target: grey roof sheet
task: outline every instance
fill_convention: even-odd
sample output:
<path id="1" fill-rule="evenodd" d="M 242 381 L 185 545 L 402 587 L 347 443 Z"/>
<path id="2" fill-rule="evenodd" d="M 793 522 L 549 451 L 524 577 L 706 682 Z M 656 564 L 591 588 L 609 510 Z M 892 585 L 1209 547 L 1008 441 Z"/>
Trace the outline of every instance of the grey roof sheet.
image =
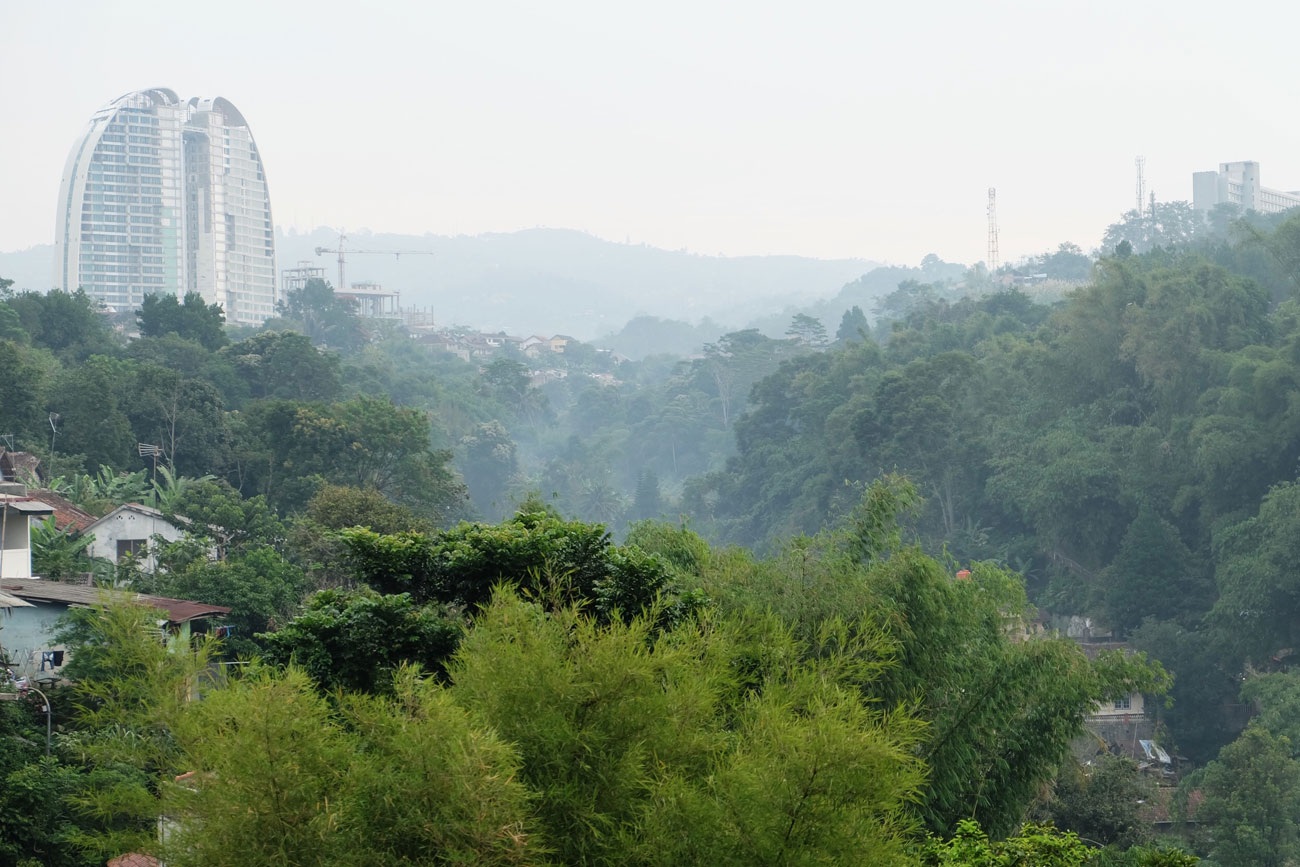
<path id="1" fill-rule="evenodd" d="M 106 593 L 119 592 L 91 586 L 71 584 L 45 579 L 8 578 L 0 581 L 0 591 L 28 601 L 59 602 L 74 606 L 88 607 L 98 604 Z M 167 612 L 169 622 L 179 623 L 210 616 L 230 613 L 231 608 L 186 600 L 182 600 L 143 594 L 128 594 L 136 601 Z"/>
<path id="2" fill-rule="evenodd" d="M 0 591 L 0 608 L 27 607 L 33 607 L 32 604 L 22 599 Z"/>
<path id="3" fill-rule="evenodd" d="M 9 509 L 32 515 L 52 515 L 54 511 L 53 507 L 45 503 L 26 498 L 0 497 L 0 504 Z"/>

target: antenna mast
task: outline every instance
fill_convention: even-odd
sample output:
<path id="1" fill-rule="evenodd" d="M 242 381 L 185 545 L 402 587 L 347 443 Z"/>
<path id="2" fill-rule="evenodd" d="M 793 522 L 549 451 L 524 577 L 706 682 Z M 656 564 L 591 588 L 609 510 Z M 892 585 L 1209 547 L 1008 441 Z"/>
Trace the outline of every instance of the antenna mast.
<path id="1" fill-rule="evenodd" d="M 1144 155 L 1135 157 L 1136 175 L 1136 211 L 1139 216 L 1143 214 L 1146 196 L 1145 179 L 1144 175 L 1145 159 Z"/>
<path id="2" fill-rule="evenodd" d="M 990 276 L 994 274 L 998 267 L 998 231 L 996 211 L 996 190 L 991 186 L 988 190 L 988 204 L 987 208 L 988 224 L 988 240 L 987 263 Z"/>

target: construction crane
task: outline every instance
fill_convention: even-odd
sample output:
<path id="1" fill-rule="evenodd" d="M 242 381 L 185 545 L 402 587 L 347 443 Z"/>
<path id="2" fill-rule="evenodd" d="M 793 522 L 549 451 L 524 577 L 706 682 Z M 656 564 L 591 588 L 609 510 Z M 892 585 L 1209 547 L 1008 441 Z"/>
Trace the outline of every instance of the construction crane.
<path id="1" fill-rule="evenodd" d="M 337 255 L 338 269 L 338 282 L 336 288 L 336 292 L 347 292 L 348 288 L 344 281 L 346 257 L 347 255 L 370 254 L 378 254 L 393 255 L 399 259 L 402 254 L 417 254 L 432 255 L 433 251 L 425 250 L 380 250 L 348 249 L 344 246 L 347 236 L 341 230 L 337 248 L 316 247 L 315 252 L 318 256 L 327 253 L 333 253 Z"/>

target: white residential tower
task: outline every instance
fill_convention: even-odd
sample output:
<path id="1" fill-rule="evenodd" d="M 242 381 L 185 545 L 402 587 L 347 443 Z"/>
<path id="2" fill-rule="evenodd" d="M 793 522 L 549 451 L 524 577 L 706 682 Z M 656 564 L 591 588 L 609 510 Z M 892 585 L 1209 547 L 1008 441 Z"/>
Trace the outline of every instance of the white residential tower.
<path id="1" fill-rule="evenodd" d="M 277 298 L 273 228 L 268 189 L 261 158 L 245 118 L 224 98 L 193 98 L 183 102 L 172 90 L 159 88 L 123 95 L 96 113 L 69 155 L 61 185 L 56 232 L 56 285 L 70 292 L 79 287 L 114 310 L 125 312 L 138 308 L 147 294 L 197 292 L 209 303 L 221 304 L 230 323 L 258 324 L 274 315 Z"/>

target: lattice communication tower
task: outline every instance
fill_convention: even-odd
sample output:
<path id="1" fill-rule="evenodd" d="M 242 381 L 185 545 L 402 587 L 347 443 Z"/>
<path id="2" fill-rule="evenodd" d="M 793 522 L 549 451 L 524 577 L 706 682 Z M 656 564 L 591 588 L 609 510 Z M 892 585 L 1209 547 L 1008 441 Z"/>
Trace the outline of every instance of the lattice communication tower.
<path id="1" fill-rule="evenodd" d="M 991 186 L 988 190 L 988 204 L 987 208 L 988 224 L 988 243 L 987 262 L 989 274 L 993 275 L 998 267 L 998 231 L 996 211 L 996 189 Z"/>
<path id="2" fill-rule="evenodd" d="M 1146 196 L 1144 171 L 1145 163 L 1145 156 L 1137 156 L 1135 160 L 1136 172 L 1136 211 L 1139 216 L 1143 214 Z"/>

